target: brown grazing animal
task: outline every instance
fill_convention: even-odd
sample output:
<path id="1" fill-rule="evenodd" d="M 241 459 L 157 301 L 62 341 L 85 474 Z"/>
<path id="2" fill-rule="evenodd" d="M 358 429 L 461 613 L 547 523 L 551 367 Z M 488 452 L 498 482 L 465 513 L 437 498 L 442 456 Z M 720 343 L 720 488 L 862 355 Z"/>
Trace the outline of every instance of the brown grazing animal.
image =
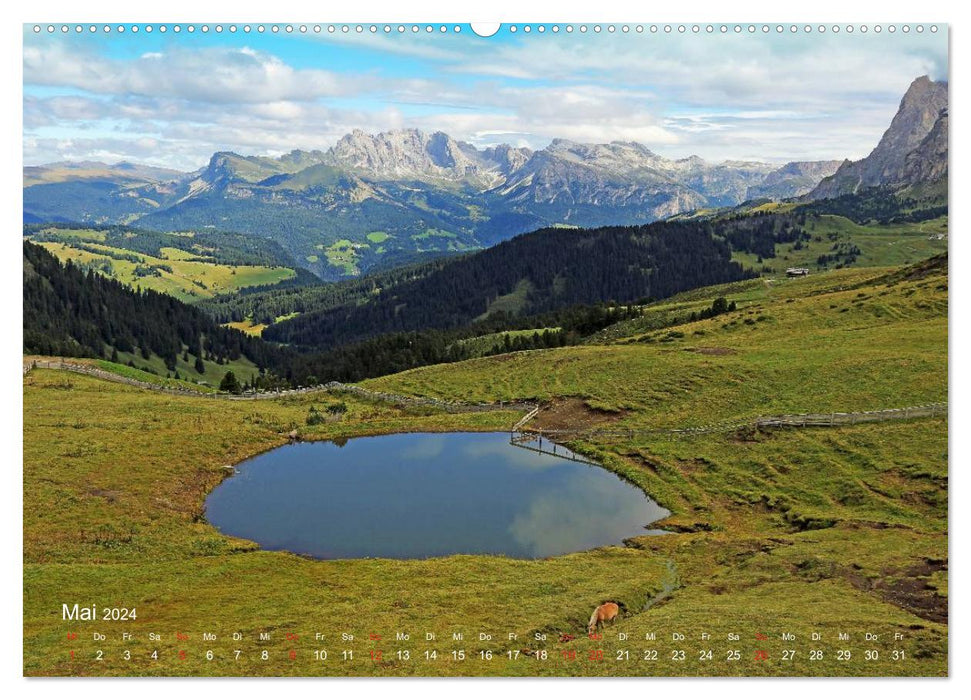
<path id="1" fill-rule="evenodd" d="M 592 634 L 596 631 L 597 627 L 611 621 L 615 620 L 619 613 L 619 606 L 613 602 L 607 602 L 595 608 L 591 616 L 588 626 L 588 632 Z"/>

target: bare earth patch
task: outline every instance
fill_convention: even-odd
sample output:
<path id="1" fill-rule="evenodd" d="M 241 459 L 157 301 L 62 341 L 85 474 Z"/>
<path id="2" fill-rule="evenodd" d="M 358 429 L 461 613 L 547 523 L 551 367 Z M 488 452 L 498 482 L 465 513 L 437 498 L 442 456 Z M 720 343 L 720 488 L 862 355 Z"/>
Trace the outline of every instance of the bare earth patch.
<path id="1" fill-rule="evenodd" d="M 592 408 L 582 399 L 575 397 L 556 398 L 541 406 L 538 414 L 528 423 L 529 427 L 547 430 L 584 430 L 605 425 L 619 420 L 625 415 L 625 411 L 610 412 Z"/>
<path id="2" fill-rule="evenodd" d="M 878 579 L 867 579 L 860 576 L 848 578 L 853 585 L 859 589 L 875 593 L 884 600 L 927 620 L 946 624 L 948 619 L 948 596 L 940 595 L 929 579 L 935 572 L 947 570 L 947 560 L 929 559 L 905 569 L 888 570 Z"/>

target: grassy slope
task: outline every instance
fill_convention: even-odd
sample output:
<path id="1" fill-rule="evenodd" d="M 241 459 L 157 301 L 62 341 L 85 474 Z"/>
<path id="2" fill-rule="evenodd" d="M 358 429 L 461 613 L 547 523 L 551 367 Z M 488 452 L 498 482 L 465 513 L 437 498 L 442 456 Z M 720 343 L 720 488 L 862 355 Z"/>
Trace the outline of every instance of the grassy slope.
<path id="1" fill-rule="evenodd" d="M 545 331 L 560 331 L 559 327 L 552 327 L 548 328 L 541 328 L 505 331 L 487 334 L 456 341 L 456 344 L 462 346 L 473 357 L 482 356 L 493 351 L 503 343 L 506 336 L 512 339 L 525 336 L 530 337 L 537 333 L 541 334 Z"/>
<path id="2" fill-rule="evenodd" d="M 134 271 L 138 264 L 127 260 L 112 259 L 109 255 L 102 255 L 72 247 L 63 243 L 44 242 L 40 244 L 63 261 L 69 260 L 85 263 L 108 261 L 112 267 L 111 277 L 131 286 L 167 293 L 185 302 L 191 302 L 251 286 L 273 284 L 295 276 L 293 269 L 281 267 L 251 266 L 235 266 L 199 261 L 197 257 L 175 248 L 163 248 L 166 258 L 158 258 L 148 255 L 101 245 L 95 242 L 88 244 L 103 247 L 106 252 L 140 257 L 142 266 L 151 266 L 157 269 L 159 276 L 137 276 Z M 161 265 L 171 267 L 172 273 L 157 267 Z"/>
<path id="3" fill-rule="evenodd" d="M 865 675 L 946 673 L 947 626 L 932 620 L 946 598 L 947 423 L 942 419 L 755 434 L 607 438 L 577 446 L 636 483 L 674 512 L 668 523 L 685 534 L 638 538 L 631 544 L 530 563 L 492 557 L 462 557 L 406 562 L 376 560 L 317 562 L 282 553 L 252 551 L 251 544 L 222 536 L 199 518 L 205 494 L 226 475 L 220 466 L 282 443 L 282 433 L 304 421 L 312 396 L 247 404 L 164 396 L 63 373 L 38 370 L 25 379 L 25 672 L 30 673 L 92 673 L 90 661 L 69 661 L 57 612 L 62 601 L 139 606 L 134 661 L 122 661 L 120 626 L 110 627 L 102 673 L 321 674 L 774 674 Z M 608 345 L 521 353 L 417 370 L 369 382 L 370 386 L 430 395 L 487 399 L 576 395 L 596 406 L 622 408 L 621 426 L 682 425 L 786 410 L 867 409 L 946 399 L 946 277 L 936 276 L 860 287 L 860 272 L 844 271 L 767 287 L 764 282 L 738 289 L 739 312 L 675 329 L 685 335 L 663 342 L 671 330 L 635 332 Z M 515 414 L 448 415 L 408 413 L 351 399 L 345 422 L 316 426 L 314 437 L 409 430 L 503 429 Z M 606 641 L 556 641 L 557 633 L 580 635 L 591 606 L 605 599 L 619 600 L 632 613 L 608 632 Z M 164 631 L 161 665 L 148 661 L 147 631 Z M 706 290 L 668 303 L 706 304 L 722 290 Z M 503 655 L 509 649 L 547 649 L 548 660 Z M 284 660 L 291 630 L 301 636 L 296 661 Z M 675 591 L 644 613 L 645 600 L 667 587 Z M 173 635 L 189 621 L 190 642 L 178 645 Z M 327 648 L 330 661 L 312 661 L 311 647 Z M 700 355 L 698 347 L 727 348 L 735 354 Z M 205 630 L 219 634 L 218 641 L 204 645 L 197 637 Z M 334 637 L 341 631 L 354 632 L 357 640 L 345 645 Z M 344 647 L 356 650 L 353 664 L 338 661 Z M 442 638 L 459 629 L 468 635 L 463 644 Z M 853 649 L 853 662 L 836 660 L 841 647 Z M 757 648 L 769 650 L 769 662 L 751 661 Z M 880 650 L 879 661 L 859 659 L 870 647 Z M 597 647 L 607 650 L 605 661 L 586 660 Z M 408 643 L 388 639 L 396 630 L 412 634 Z M 659 652 L 658 663 L 638 660 L 651 648 Z M 480 631 L 494 634 L 492 642 L 467 639 Z M 809 661 L 808 648 L 823 649 L 823 660 Z M 83 634 L 106 627 L 100 623 L 76 626 Z M 878 642 L 863 644 L 866 630 L 881 634 Z M 779 657 L 791 645 L 799 651 L 789 662 Z M 370 661 L 370 648 L 383 649 L 382 662 Z M 627 649 L 634 661 L 617 661 L 616 650 Z M 257 643 L 258 631 L 272 631 L 271 642 Z M 465 649 L 466 661 L 452 660 L 450 650 Z M 235 629 L 246 635 L 241 644 L 226 638 Z M 185 662 L 170 658 L 182 647 L 190 652 Z M 729 649 L 740 649 L 741 661 L 726 661 Z M 795 645 L 780 641 L 783 631 L 797 635 Z M 531 639 L 537 630 L 551 635 L 544 644 Z M 851 633 L 849 644 L 835 640 L 837 630 Z M 227 658 L 235 647 L 245 652 L 238 663 Z M 408 649 L 411 661 L 398 661 L 393 652 Z M 669 659 L 678 648 L 686 651 L 685 662 Z M 815 630 L 824 635 L 816 646 L 806 640 Z M 371 631 L 386 635 L 381 643 L 366 640 Z M 218 654 L 214 663 L 203 659 L 208 646 Z M 272 655 L 268 666 L 258 658 L 263 647 Z M 770 634 L 769 642 L 755 643 L 755 632 Z M 674 631 L 686 634 L 685 643 L 671 642 Z M 501 651 L 488 662 L 479 651 Z"/>
<path id="4" fill-rule="evenodd" d="M 476 318 L 475 320 L 482 320 L 494 314 L 501 312 L 505 312 L 514 315 L 522 311 L 526 303 L 528 295 L 533 289 L 533 285 L 529 280 L 523 279 L 518 282 L 512 292 L 498 297 L 491 301 L 485 313 Z"/>
<path id="5" fill-rule="evenodd" d="M 150 372 L 123 364 L 102 360 L 88 360 L 87 362 L 95 366 L 118 375 L 168 388 L 182 388 L 194 391 L 200 391 L 209 393 L 215 392 L 219 382 L 204 384 L 194 381 L 170 378 L 166 376 L 166 370 L 160 359 L 153 357 L 149 362 L 137 355 L 138 360 L 144 365 L 153 367 L 155 373 Z M 192 376 L 199 377 L 193 370 Z M 201 376 L 199 380 L 205 380 Z"/>
<path id="6" fill-rule="evenodd" d="M 846 282 L 859 279 L 860 270 L 848 274 L 808 278 L 803 286 L 792 283 L 769 288 L 765 297 L 741 303 L 738 310 L 715 318 L 625 338 L 606 346 L 584 346 L 482 358 L 458 366 L 436 365 L 366 382 L 370 387 L 467 400 L 545 398 L 577 395 L 595 402 L 599 407 L 630 410 L 623 425 L 665 427 L 708 424 L 714 416 L 723 420 L 783 412 L 877 409 L 945 399 L 946 395 L 947 305 L 946 278 L 930 278 L 895 285 L 860 288 Z M 712 296 L 699 303 L 710 306 Z M 799 297 L 800 289 L 813 295 Z"/>
<path id="7" fill-rule="evenodd" d="M 832 254 L 834 244 L 856 245 L 861 251 L 853 265 L 864 267 L 902 265 L 915 263 L 932 255 L 947 251 L 948 216 L 923 222 L 884 225 L 874 224 L 860 225 L 845 217 L 834 215 L 822 215 L 818 221 L 808 220 L 806 227 L 812 238 L 801 250 L 795 250 L 792 244 L 776 244 L 776 257 L 759 263 L 755 255 L 742 252 L 733 252 L 733 258 L 747 267 L 757 270 L 768 268 L 766 274 L 784 274 L 787 267 L 807 267 L 815 271 L 819 268 L 817 261 L 818 256 Z M 832 262 L 827 265 L 832 269 L 838 263 Z"/>
<path id="8" fill-rule="evenodd" d="M 322 249 L 330 265 L 341 270 L 346 275 L 356 275 L 360 274 L 357 252 L 359 249 L 368 247 L 368 244 L 355 243 L 346 239 L 341 239 L 328 246 L 318 245 L 317 248 Z"/>
<path id="9" fill-rule="evenodd" d="M 227 372 L 232 370 L 241 383 L 249 380 L 259 371 L 256 365 L 244 357 L 222 364 L 209 360 L 203 360 L 204 372 L 200 374 L 194 367 L 195 356 L 190 353 L 188 361 L 183 360 L 183 355 L 177 356 L 175 369 L 181 377 L 193 383 L 202 382 L 216 388 Z M 137 353 L 118 353 L 119 363 L 131 370 L 126 364 L 130 361 L 134 363 L 136 369 L 147 370 L 152 372 L 143 371 L 143 374 L 154 374 L 164 381 L 169 374 L 175 374 L 166 367 L 163 359 L 154 354 L 147 360 Z"/>
<path id="10" fill-rule="evenodd" d="M 250 381 L 259 371 L 258 367 L 244 356 L 236 360 L 228 360 L 223 364 L 210 360 L 203 360 L 204 372 L 200 373 L 195 370 L 195 355 L 190 353 L 186 362 L 180 354 L 177 358 L 175 370 L 179 375 L 179 379 L 174 379 L 174 372 L 167 368 L 163 359 L 153 354 L 146 360 L 136 349 L 135 353 L 118 352 L 118 363 L 102 359 L 82 358 L 69 358 L 69 362 L 93 365 L 117 374 L 158 385 L 206 392 L 215 390 L 228 371 L 233 371 L 240 383 Z M 133 363 L 134 367 L 128 365 L 129 361 Z"/>
<path id="11" fill-rule="evenodd" d="M 160 359 L 153 357 L 151 362 L 146 362 L 139 356 L 134 358 L 146 365 L 152 365 L 154 370 L 158 366 L 162 367 L 162 375 L 134 367 L 101 359 L 87 358 L 61 358 L 46 356 L 24 355 L 23 359 L 25 364 L 33 360 L 44 361 L 54 361 L 63 360 L 75 365 L 84 365 L 104 370 L 119 376 L 132 379 L 165 388 L 182 389 L 204 393 L 216 393 L 216 386 L 210 386 L 193 381 L 165 377 L 165 370 Z"/>

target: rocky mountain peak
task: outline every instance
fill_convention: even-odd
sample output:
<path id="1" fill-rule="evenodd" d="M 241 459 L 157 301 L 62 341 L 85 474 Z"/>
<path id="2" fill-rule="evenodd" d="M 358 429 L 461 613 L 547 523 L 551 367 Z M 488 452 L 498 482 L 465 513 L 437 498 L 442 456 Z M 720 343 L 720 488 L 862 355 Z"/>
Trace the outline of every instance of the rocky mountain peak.
<path id="1" fill-rule="evenodd" d="M 914 79 L 901 100 L 901 108 L 908 104 L 919 103 L 929 95 L 935 92 L 940 85 L 946 88 L 946 82 L 937 83 L 931 80 L 927 74 Z"/>
<path id="2" fill-rule="evenodd" d="M 911 179 L 919 173 L 925 174 L 946 172 L 946 166 L 940 167 L 940 158 L 946 159 L 947 153 L 945 132 L 943 153 L 937 147 L 925 149 L 924 155 L 938 161 L 921 168 L 907 167 L 908 158 L 923 143 L 938 122 L 943 110 L 948 107 L 948 84 L 944 81 L 933 82 L 928 76 L 921 76 L 913 81 L 899 103 L 897 112 L 877 145 L 867 157 L 858 161 L 845 163 L 830 177 L 823 180 L 809 195 L 813 199 L 834 197 L 868 187 L 908 185 L 916 183 Z"/>
<path id="3" fill-rule="evenodd" d="M 502 175 L 507 176 L 511 173 L 522 168 L 533 155 L 533 150 L 523 147 L 516 147 L 506 144 L 500 144 L 500 145 L 489 147 L 482 151 L 482 156 L 488 161 L 495 163 L 499 171 Z"/>
<path id="4" fill-rule="evenodd" d="M 210 158 L 209 163 L 206 169 L 210 174 L 229 174 L 230 165 L 232 161 L 242 157 L 230 151 L 216 151 Z"/>
<path id="5" fill-rule="evenodd" d="M 430 134 L 417 129 L 402 129 L 373 134 L 368 134 L 360 130 L 355 130 L 341 138 L 328 152 L 328 157 L 332 165 L 349 167 L 379 178 L 434 178 L 457 179 L 477 176 L 485 169 L 481 154 L 470 144 L 457 141 L 445 133 L 438 131 Z"/>
<path id="6" fill-rule="evenodd" d="M 926 75 L 914 80 L 901 100 L 898 110 L 886 132 L 870 157 L 876 156 L 886 160 L 885 166 L 898 166 L 905 160 L 907 153 L 920 144 L 934 126 L 942 109 L 948 106 L 948 87 L 946 82 L 933 82 Z"/>

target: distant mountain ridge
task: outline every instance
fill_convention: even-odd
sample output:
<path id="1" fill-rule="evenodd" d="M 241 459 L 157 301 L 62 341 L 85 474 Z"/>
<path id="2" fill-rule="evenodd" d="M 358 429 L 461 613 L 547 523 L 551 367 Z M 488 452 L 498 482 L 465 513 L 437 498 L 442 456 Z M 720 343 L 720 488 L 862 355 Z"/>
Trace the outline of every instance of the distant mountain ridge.
<path id="1" fill-rule="evenodd" d="M 915 185 L 932 183 L 946 177 L 948 152 L 948 83 L 943 81 L 936 82 L 923 75 L 913 81 L 901 101 L 897 112 L 880 141 L 868 156 L 858 161 L 845 161 L 833 175 L 821 181 L 807 197 L 811 199 L 833 198 L 845 194 L 851 194 L 868 187 L 886 187 L 901 189 Z"/>
<path id="2" fill-rule="evenodd" d="M 797 197 L 810 191 L 824 178 L 834 174 L 843 161 L 831 160 L 829 161 L 797 162 L 791 162 L 766 175 L 761 184 L 750 187 L 747 193 L 747 199 L 769 198 L 778 200 Z"/>
<path id="3" fill-rule="evenodd" d="M 185 174 L 176 170 L 122 161 L 111 165 L 93 161 L 81 161 L 79 162 L 62 162 L 39 166 L 27 166 L 23 167 L 24 187 L 61 182 L 71 179 L 85 180 L 110 178 L 133 183 L 159 182 L 177 179 Z"/>
<path id="4" fill-rule="evenodd" d="M 220 158 L 231 158 L 237 167 L 237 176 L 251 182 L 261 182 L 255 171 L 267 176 L 281 173 L 296 174 L 316 164 L 342 170 L 372 181 L 413 180 L 462 184 L 474 190 L 491 191 L 500 195 L 519 197 L 528 190 L 527 200 L 544 203 L 561 197 L 579 205 L 593 202 L 594 195 L 570 190 L 564 178 L 571 176 L 615 187 L 629 186 L 652 189 L 649 196 L 666 195 L 671 199 L 711 205 L 737 204 L 750 197 L 749 188 L 758 186 L 771 176 L 770 184 L 785 182 L 791 177 L 801 180 L 791 189 L 799 194 L 815 185 L 804 181 L 817 172 L 820 178 L 836 170 L 832 161 L 791 163 L 781 168 L 767 163 L 734 161 L 712 164 L 696 156 L 677 160 L 665 159 L 637 142 L 581 143 L 556 138 L 542 150 L 502 145 L 481 149 L 441 132 L 426 133 L 414 128 L 369 134 L 358 129 L 346 135 L 327 151 L 294 151 L 277 159 L 216 153 L 209 170 L 218 164 Z M 284 177 L 264 184 L 281 185 L 287 181 Z"/>
<path id="5" fill-rule="evenodd" d="M 781 166 L 759 162 L 726 161 L 712 164 L 697 156 L 668 160 L 635 141 L 586 144 L 558 138 L 539 151 L 505 144 L 481 149 L 443 133 L 406 129 L 373 134 L 353 130 L 327 150 L 295 150 L 276 158 L 217 151 L 206 166 L 190 174 L 128 164 L 60 164 L 24 168 L 24 221 L 65 221 L 130 224 L 163 231 L 215 228 L 272 238 L 301 264 L 326 280 L 354 276 L 373 267 L 428 254 L 479 249 L 544 226 L 640 225 L 688 211 L 737 205 L 747 200 L 826 196 L 887 179 L 939 177 L 941 168 L 924 161 L 946 147 L 946 119 L 936 131 L 928 116 L 936 106 L 946 106 L 946 87 L 922 77 L 911 86 L 893 125 L 869 159 L 877 166 L 827 161 L 791 162 Z M 916 151 L 933 130 L 932 141 Z"/>
<path id="6" fill-rule="evenodd" d="M 523 232 L 550 225 L 595 226 L 646 223 L 689 210 L 735 205 L 752 197 L 786 197 L 806 193 L 820 177 L 836 169 L 828 163 L 792 163 L 782 167 L 756 162 L 709 163 L 696 156 L 675 160 L 663 158 L 638 142 L 583 144 L 559 138 L 540 150 L 504 145 L 480 149 L 444 134 L 410 129 L 371 134 L 355 129 L 327 150 L 293 151 L 280 157 L 250 156 L 217 151 L 203 169 L 190 173 L 94 163 L 25 167 L 24 216 L 26 222 L 61 221 L 132 224 L 164 231 L 211 227 L 273 238 L 304 266 L 326 279 L 345 277 L 373 267 L 438 251 L 462 251 L 487 247 Z"/>

